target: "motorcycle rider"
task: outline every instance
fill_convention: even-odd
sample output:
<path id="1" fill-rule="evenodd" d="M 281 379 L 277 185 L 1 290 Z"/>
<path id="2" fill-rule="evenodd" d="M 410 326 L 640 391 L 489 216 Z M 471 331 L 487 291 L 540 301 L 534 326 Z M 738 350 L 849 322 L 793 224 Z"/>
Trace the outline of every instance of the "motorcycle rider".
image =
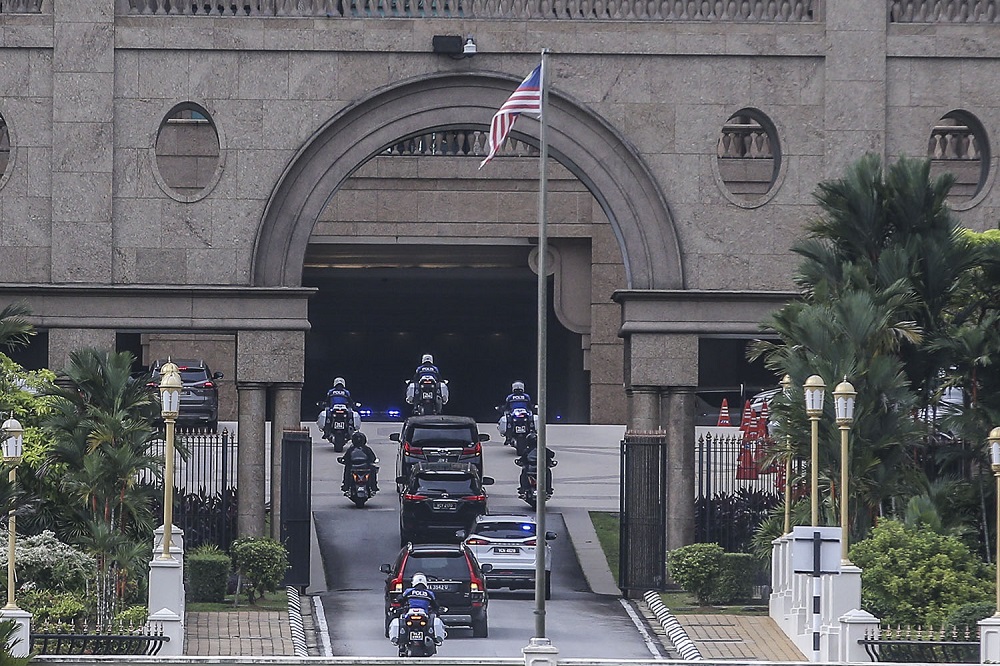
<path id="1" fill-rule="evenodd" d="M 402 592 L 399 600 L 404 613 L 407 608 L 419 608 L 425 611 L 433 620 L 434 641 L 437 645 L 441 645 L 447 633 L 438 613 L 439 607 L 435 594 L 428 588 L 426 575 L 418 571 L 411 577 L 411 586 Z M 394 645 L 398 644 L 399 630 L 399 615 L 391 621 L 389 631 L 390 640 Z"/>
<path id="2" fill-rule="evenodd" d="M 370 492 L 377 492 L 379 488 L 377 478 L 378 467 L 375 465 L 378 461 L 376 454 L 367 444 L 367 437 L 362 431 L 357 431 L 351 436 L 350 444 L 345 451 L 343 457 L 344 463 L 344 475 L 341 491 L 349 490 L 354 466 L 367 465 L 374 471 L 369 478 Z"/>
<path id="3" fill-rule="evenodd" d="M 421 359 L 421 363 L 416 367 L 413 380 L 409 382 L 406 392 L 406 403 L 413 405 L 416 401 L 416 394 L 417 386 L 421 377 L 425 375 L 430 375 L 434 377 L 438 384 L 438 390 L 442 405 L 447 403 L 449 398 L 449 390 L 446 382 L 441 379 L 439 369 L 434 363 L 432 354 L 424 354 Z"/>
<path id="4" fill-rule="evenodd" d="M 505 444 L 509 444 L 513 434 L 508 431 L 511 415 L 515 409 L 522 408 L 528 411 L 533 416 L 533 412 L 531 404 L 531 396 L 525 392 L 524 382 L 518 380 L 513 382 L 511 386 L 511 392 L 507 397 L 503 406 L 502 405 L 503 413 L 498 423 L 498 430 L 505 438 Z M 532 429 L 534 425 L 532 422 Z"/>
<path id="5" fill-rule="evenodd" d="M 524 453 L 514 461 L 521 469 L 518 492 L 521 496 L 530 489 L 528 470 L 530 458 L 534 452 L 535 462 L 537 466 L 537 437 L 536 433 L 529 433 L 526 438 L 526 447 Z M 548 468 L 550 469 L 555 466 L 554 453 L 550 448 L 546 447 L 546 457 L 548 461 Z M 552 492 L 552 480 L 551 473 L 546 473 L 546 490 L 550 496 Z"/>
<path id="6" fill-rule="evenodd" d="M 353 430 L 360 430 L 360 415 L 354 410 L 350 391 L 347 389 L 345 380 L 341 377 L 336 377 L 333 381 L 333 386 L 327 392 L 327 407 L 328 409 L 336 405 L 346 405 L 352 414 Z M 329 428 L 329 419 L 325 428 L 326 432 Z"/>

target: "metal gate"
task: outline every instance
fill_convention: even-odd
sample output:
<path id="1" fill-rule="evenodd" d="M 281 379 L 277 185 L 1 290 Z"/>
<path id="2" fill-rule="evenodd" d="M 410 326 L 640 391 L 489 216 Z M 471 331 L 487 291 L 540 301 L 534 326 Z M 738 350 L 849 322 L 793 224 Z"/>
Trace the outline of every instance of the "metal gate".
<path id="1" fill-rule="evenodd" d="M 173 523 L 184 532 L 184 544 L 187 551 L 206 543 L 212 543 L 227 551 L 236 534 L 237 500 L 236 475 L 236 460 L 238 444 L 226 429 L 219 433 L 192 431 L 178 431 L 175 440 L 176 456 L 174 482 L 174 506 Z M 152 442 L 151 454 L 163 458 L 166 443 L 161 439 Z M 162 517 L 162 493 L 154 510 Z"/>
<path id="2" fill-rule="evenodd" d="M 666 435 L 662 433 L 642 434 L 628 431 L 621 443 L 621 478 L 619 586 L 626 598 L 641 596 L 646 590 L 666 588 Z"/>

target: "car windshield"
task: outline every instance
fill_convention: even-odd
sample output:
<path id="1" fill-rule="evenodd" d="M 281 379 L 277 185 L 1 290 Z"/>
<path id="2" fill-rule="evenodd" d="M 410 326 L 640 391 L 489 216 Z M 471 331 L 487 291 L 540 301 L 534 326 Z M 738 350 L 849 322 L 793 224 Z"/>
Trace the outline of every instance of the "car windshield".
<path id="1" fill-rule="evenodd" d="M 434 475 L 426 477 L 417 477 L 414 484 L 414 490 L 423 493 L 446 493 L 452 495 L 466 495 L 478 493 L 473 478 L 466 475 Z"/>
<path id="2" fill-rule="evenodd" d="M 481 536 L 500 539 L 520 539 L 535 536 L 535 526 L 533 523 L 520 521 L 512 522 L 486 522 L 478 524 L 474 529 L 474 533 Z"/>
<path id="3" fill-rule="evenodd" d="M 208 376 L 206 370 L 202 368 L 180 368 L 180 372 L 182 383 L 187 384 L 202 382 L 208 380 Z"/>
<path id="4" fill-rule="evenodd" d="M 409 441 L 413 444 L 437 444 L 443 446 L 452 446 L 468 444 L 472 442 L 473 438 L 468 428 L 427 428 L 415 427 L 410 436 Z"/>
<path id="5" fill-rule="evenodd" d="M 408 581 L 415 573 L 422 572 L 431 580 L 451 580 L 455 579 L 464 580 L 469 578 L 470 572 L 464 553 L 460 552 L 450 553 L 427 553 L 413 552 L 407 557 L 403 573 L 403 578 Z"/>

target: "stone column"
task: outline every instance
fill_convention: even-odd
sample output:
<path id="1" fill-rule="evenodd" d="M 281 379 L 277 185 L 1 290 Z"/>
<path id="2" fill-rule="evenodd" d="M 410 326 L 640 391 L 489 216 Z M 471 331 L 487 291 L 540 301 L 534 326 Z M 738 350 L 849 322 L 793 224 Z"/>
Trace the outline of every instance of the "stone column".
<path id="1" fill-rule="evenodd" d="M 673 386 L 666 389 L 663 428 L 667 435 L 667 533 L 666 546 L 668 551 L 694 542 L 695 532 L 694 499 L 695 483 L 694 469 L 695 435 L 694 415 L 695 409 L 695 388 L 691 386 Z"/>
<path id="2" fill-rule="evenodd" d="M 265 417 L 266 385 L 258 382 L 237 382 L 238 402 L 238 436 L 237 469 L 238 504 L 237 529 L 238 536 L 265 536 L 265 515 L 264 510 L 266 485 L 265 480 Z"/>
<path id="3" fill-rule="evenodd" d="M 112 188 L 114 159 L 115 59 L 114 38 L 115 0 L 95 0 L 87 3 L 54 3 L 53 15 L 52 82 L 51 237 L 63 240 L 51 243 L 51 279 L 54 284 L 77 283 L 108 284 L 112 279 L 113 240 L 112 217 Z"/>
<path id="4" fill-rule="evenodd" d="M 300 404 L 302 384 L 287 382 L 273 384 L 271 395 L 272 414 L 271 431 L 271 469 L 270 490 L 272 519 L 270 529 L 271 537 L 280 540 L 280 526 L 278 518 L 281 514 L 282 446 L 282 437 L 285 430 L 298 430 L 301 426 Z"/>
<path id="5" fill-rule="evenodd" d="M 626 390 L 628 402 L 628 429 L 637 432 L 653 432 L 660 429 L 660 399 L 658 386 L 634 386 Z"/>
<path id="6" fill-rule="evenodd" d="M 48 367 L 59 374 L 68 364 L 71 352 L 85 348 L 92 348 L 113 351 L 116 345 L 116 331 L 112 329 L 80 329 L 54 328 L 49 330 L 48 339 Z"/>

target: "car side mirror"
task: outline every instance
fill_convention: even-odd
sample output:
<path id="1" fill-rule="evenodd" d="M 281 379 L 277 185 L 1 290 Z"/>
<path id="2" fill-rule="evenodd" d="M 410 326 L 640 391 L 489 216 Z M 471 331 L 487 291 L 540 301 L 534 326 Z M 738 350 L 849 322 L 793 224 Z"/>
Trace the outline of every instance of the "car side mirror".
<path id="1" fill-rule="evenodd" d="M 490 440 L 490 435 L 487 433 L 480 433 L 479 436 L 479 441 L 482 442 L 486 442 Z"/>
<path id="2" fill-rule="evenodd" d="M 489 563 L 485 563 L 481 564 L 481 571 L 485 574 L 491 573 L 493 569 L 493 565 Z"/>
<path id="3" fill-rule="evenodd" d="M 397 476 L 395 480 L 395 483 L 399 484 L 403 484 L 406 482 L 406 478 L 403 476 Z"/>
<path id="4" fill-rule="evenodd" d="M 390 434 L 389 439 L 392 441 L 399 442 L 400 440 L 400 434 L 395 432 Z"/>
<path id="5" fill-rule="evenodd" d="M 343 464 L 344 462 L 344 457 L 342 456 L 340 456 L 336 458 L 337 462 Z"/>
<path id="6" fill-rule="evenodd" d="M 553 460 L 549 462 L 549 467 L 554 467 L 559 464 L 557 460 Z"/>
<path id="7" fill-rule="evenodd" d="M 520 458 L 514 460 L 515 465 L 520 466 L 518 467 L 523 467 L 524 463 L 523 462 Z"/>
<path id="8" fill-rule="evenodd" d="M 481 484 L 485 486 L 489 485 L 493 485 L 495 483 L 495 479 L 493 477 L 485 476 L 481 478 Z"/>
<path id="9" fill-rule="evenodd" d="M 391 572 L 391 568 L 390 564 L 384 563 L 380 565 L 380 571 L 385 574 L 390 574 Z"/>
<path id="10" fill-rule="evenodd" d="M 322 401 L 318 401 L 314 404 L 319 407 L 325 407 L 325 403 Z"/>
<path id="11" fill-rule="evenodd" d="M 466 538 L 467 534 L 465 530 L 457 530 L 455 533 L 455 537 L 460 540 L 464 540 Z"/>
<path id="12" fill-rule="evenodd" d="M 225 375 L 221 372 L 214 372 L 213 375 L 213 379 L 222 379 Z"/>
<path id="13" fill-rule="evenodd" d="M 557 538 L 557 534 L 553 531 L 546 531 L 545 536 L 546 541 L 550 540 L 554 540 Z"/>

